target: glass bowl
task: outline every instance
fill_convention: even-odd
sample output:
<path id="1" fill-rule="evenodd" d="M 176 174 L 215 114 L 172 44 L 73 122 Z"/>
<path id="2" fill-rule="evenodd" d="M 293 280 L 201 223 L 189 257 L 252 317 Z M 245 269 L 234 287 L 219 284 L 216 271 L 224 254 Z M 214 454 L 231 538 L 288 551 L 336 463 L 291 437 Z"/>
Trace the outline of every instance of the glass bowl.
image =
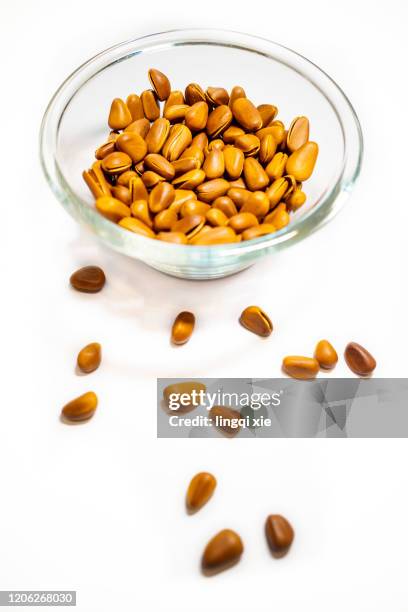
<path id="1" fill-rule="evenodd" d="M 42 122 L 40 144 L 41 161 L 47 179 L 55 195 L 72 216 L 92 230 L 101 240 L 115 250 L 137 259 L 167 274 L 189 279 L 211 279 L 230 275 L 249 266 L 262 256 L 295 243 L 320 228 L 338 212 L 351 192 L 360 171 L 363 147 L 361 129 L 356 113 L 345 95 L 335 82 L 318 67 L 297 53 L 273 42 L 245 34 L 219 30 L 192 29 L 160 33 L 121 43 L 100 53 L 81 66 L 63 82 L 49 103 Z M 198 82 L 204 87 L 217 85 L 230 89 L 235 85 L 242 85 L 254 104 L 271 103 L 279 108 L 278 118 L 286 125 L 297 115 L 306 115 L 311 123 L 311 140 L 318 142 L 320 151 L 314 174 L 304 185 L 308 201 L 294 215 L 290 224 L 284 229 L 251 241 L 217 246 L 186 246 L 157 241 L 135 234 L 105 219 L 95 210 L 92 197 L 82 178 L 82 171 L 91 165 L 95 149 L 105 141 L 108 132 L 107 121 L 111 100 L 116 97 L 126 98 L 129 93 L 140 92 L 149 87 L 147 72 L 150 67 L 157 68 L 169 76 L 173 89 L 183 89 L 189 82 Z"/>

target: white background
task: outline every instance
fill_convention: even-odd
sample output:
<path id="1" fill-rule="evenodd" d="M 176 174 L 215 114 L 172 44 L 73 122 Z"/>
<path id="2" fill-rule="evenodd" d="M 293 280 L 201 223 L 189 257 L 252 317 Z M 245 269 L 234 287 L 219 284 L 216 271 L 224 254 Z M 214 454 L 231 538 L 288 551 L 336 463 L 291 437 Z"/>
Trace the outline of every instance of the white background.
<path id="1" fill-rule="evenodd" d="M 157 440 L 155 436 L 155 382 L 157 376 L 279 376 L 282 356 L 293 353 L 310 354 L 318 338 L 329 337 L 340 353 L 350 339 L 365 345 L 378 358 L 377 376 L 407 376 L 407 128 L 407 5 L 403 0 L 375 1 L 219 2 L 110 1 L 32 2 L 2 2 L 1 44 L 1 133 L 2 205 L 0 245 L 2 270 L 0 479 L 0 589 L 77 589 L 80 612 L 132 611 L 246 611 L 374 612 L 407 610 L 408 524 L 407 470 L 408 446 L 405 440 Z M 65 76 L 94 53 L 122 40 L 162 30 L 201 25 L 234 29 L 271 38 L 299 51 L 326 70 L 348 93 L 362 122 L 366 148 L 362 177 L 346 209 L 328 226 L 305 241 L 227 280 L 197 283 L 172 279 L 104 249 L 74 223 L 55 200 L 40 171 L 37 149 L 38 128 L 46 103 Z M 197 564 L 206 541 L 224 526 L 239 531 L 247 548 L 239 566 L 212 579 L 201 576 Z M 274 511 L 288 516 L 297 531 L 292 553 L 279 562 L 270 557 L 263 536 L 263 519 Z M 196 516 L 186 516 L 182 502 L 189 477 L 201 469 L 212 471 L 220 482 L 213 500 Z M 58 421 L 62 404 L 90 388 L 96 391 L 101 402 L 93 421 L 71 428 Z M 68 278 L 75 268 L 90 263 L 103 266 L 109 279 L 103 292 L 93 297 L 69 289 Z M 266 342 L 236 324 L 242 308 L 251 303 L 260 304 L 272 317 L 276 330 Z M 197 329 L 189 345 L 175 349 L 169 345 L 169 328 L 174 315 L 187 308 L 197 315 Z M 74 374 L 75 353 L 89 341 L 102 342 L 104 355 L 102 367 L 88 378 Z M 341 359 L 334 376 L 349 375 Z"/>

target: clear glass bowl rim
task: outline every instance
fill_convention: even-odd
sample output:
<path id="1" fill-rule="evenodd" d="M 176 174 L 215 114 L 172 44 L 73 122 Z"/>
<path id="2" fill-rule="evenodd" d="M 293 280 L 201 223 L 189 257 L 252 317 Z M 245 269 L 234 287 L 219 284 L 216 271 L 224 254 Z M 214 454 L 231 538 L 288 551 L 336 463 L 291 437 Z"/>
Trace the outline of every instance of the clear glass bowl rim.
<path id="1" fill-rule="evenodd" d="M 86 207 L 86 217 L 98 235 L 103 230 L 104 235 L 117 235 L 118 239 L 126 233 L 126 242 L 133 242 L 137 250 L 152 239 L 131 232 L 104 218 L 84 200 L 73 191 L 65 180 L 57 160 L 58 132 L 62 117 L 71 100 L 83 85 L 96 74 L 113 64 L 156 47 L 174 46 L 199 43 L 233 47 L 267 56 L 294 69 L 315 86 L 331 105 L 340 123 L 344 140 L 343 166 L 334 184 L 304 215 L 293 221 L 284 229 L 247 242 L 209 246 L 179 245 L 160 241 L 160 248 L 164 253 L 170 248 L 173 253 L 188 256 L 194 249 L 194 259 L 207 256 L 211 250 L 211 258 L 237 256 L 259 251 L 282 248 L 299 241 L 319 229 L 335 216 L 348 198 L 360 173 L 363 155 L 363 137 L 359 119 L 349 99 L 336 82 L 318 66 L 294 50 L 262 37 L 221 29 L 188 28 L 164 31 L 128 40 L 107 48 L 86 61 L 67 77 L 55 92 L 45 110 L 40 129 L 40 162 L 47 181 L 59 201 L 72 214 L 72 202 L 80 208 Z M 323 80 L 324 88 L 313 80 L 314 74 Z"/>

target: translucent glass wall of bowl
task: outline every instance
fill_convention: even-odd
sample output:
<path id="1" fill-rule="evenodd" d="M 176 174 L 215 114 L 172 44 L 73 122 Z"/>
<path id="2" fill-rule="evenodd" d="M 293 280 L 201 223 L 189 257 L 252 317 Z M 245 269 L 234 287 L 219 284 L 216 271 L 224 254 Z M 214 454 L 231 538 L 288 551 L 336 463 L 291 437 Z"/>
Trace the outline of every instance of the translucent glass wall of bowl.
<path id="1" fill-rule="evenodd" d="M 44 169 L 55 193 L 72 215 L 89 227 L 108 245 L 167 273 L 188 278 L 215 278 L 233 273 L 250 265 L 258 257 L 306 236 L 329 220 L 343 203 L 359 172 L 362 150 L 362 141 L 358 121 L 345 96 L 332 80 L 311 63 L 295 53 L 271 42 L 241 34 L 212 30 L 192 30 L 165 33 L 123 43 L 100 54 L 81 67 L 64 83 L 51 102 L 43 122 L 42 137 L 42 153 Z M 107 117 L 111 101 L 114 97 L 126 98 L 129 93 L 140 92 L 149 87 L 147 70 L 154 66 L 169 75 L 173 89 L 184 89 L 187 83 L 194 81 L 206 86 L 222 85 L 228 89 L 238 84 L 245 88 L 249 97 L 257 104 L 272 103 L 279 107 L 278 117 L 287 125 L 296 115 L 307 115 L 311 123 L 311 138 L 319 143 L 320 152 L 314 175 L 303 185 L 308 197 L 307 204 L 297 212 L 291 224 L 281 232 L 246 243 L 214 247 L 189 247 L 156 242 L 130 233 L 102 218 L 94 210 L 92 197 L 82 179 L 82 171 L 92 163 L 95 148 L 104 142 L 108 133 Z"/>

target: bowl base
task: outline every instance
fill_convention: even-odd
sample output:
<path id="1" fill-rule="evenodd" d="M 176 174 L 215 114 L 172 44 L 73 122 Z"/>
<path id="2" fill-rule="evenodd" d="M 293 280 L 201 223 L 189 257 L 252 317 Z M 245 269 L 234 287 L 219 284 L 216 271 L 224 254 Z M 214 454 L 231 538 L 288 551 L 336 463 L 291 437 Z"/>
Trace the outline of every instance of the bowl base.
<path id="1" fill-rule="evenodd" d="M 239 267 L 234 266 L 233 268 L 221 270 L 203 270 L 187 269 L 165 268 L 161 265 L 160 267 L 150 263 L 148 265 L 158 271 L 166 275 L 187 280 L 214 280 L 234 275 L 239 273 L 251 267 L 255 262 L 251 262 Z"/>

